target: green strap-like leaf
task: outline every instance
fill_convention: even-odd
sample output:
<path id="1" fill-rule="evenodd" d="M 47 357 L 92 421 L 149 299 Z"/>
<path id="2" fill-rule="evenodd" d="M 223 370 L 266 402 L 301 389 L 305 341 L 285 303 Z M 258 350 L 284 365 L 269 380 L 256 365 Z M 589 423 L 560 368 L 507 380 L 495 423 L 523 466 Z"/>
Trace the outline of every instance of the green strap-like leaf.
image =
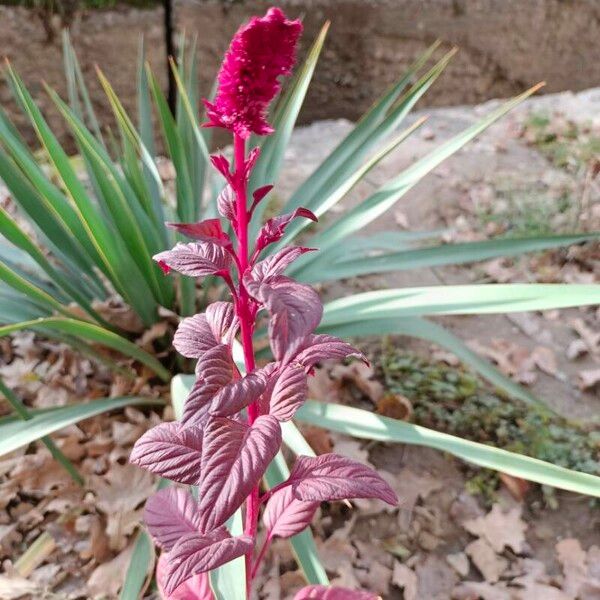
<path id="1" fill-rule="evenodd" d="M 128 340 L 116 334 L 97 325 L 76 319 L 59 317 L 48 317 L 6 325 L 0 327 L 0 337 L 4 336 L 19 330 L 32 329 L 43 331 L 48 329 L 54 330 L 90 341 L 97 342 L 114 349 L 141 362 L 153 371 L 164 381 L 169 381 L 172 375 L 152 356 Z"/>
<path id="2" fill-rule="evenodd" d="M 147 64 L 147 75 L 151 91 L 158 114 L 161 127 L 170 157 L 177 173 L 176 184 L 177 206 L 177 217 L 184 222 L 190 222 L 194 220 L 200 199 L 194 196 L 189 168 L 185 153 L 185 148 L 174 118 L 158 82 Z"/>
<path id="3" fill-rule="evenodd" d="M 56 174 L 60 177 L 71 200 L 81 223 L 100 258 L 98 265 L 110 278 L 116 288 L 136 310 L 146 325 L 156 321 L 156 307 L 150 292 L 136 265 L 128 254 L 121 238 L 114 235 L 106 221 L 102 217 L 76 173 L 69 158 L 48 125 L 40 110 L 16 73 L 9 67 L 8 72 L 12 83 L 24 108 L 34 127 L 39 139 L 46 151 Z"/>
<path id="4" fill-rule="evenodd" d="M 600 304 L 600 285 L 588 284 L 490 284 L 486 285 L 452 285 L 378 290 L 349 296 L 332 301 L 325 305 L 322 324 L 326 326 L 362 320 L 412 316 L 462 314 L 488 314 L 543 310 Z"/>
<path id="5" fill-rule="evenodd" d="M 600 477 L 567 469 L 536 459 L 432 430 L 416 425 L 385 417 L 363 410 L 346 406 L 309 401 L 295 414 L 298 420 L 314 425 L 356 437 L 387 442 L 394 442 L 431 447 L 451 454 L 475 465 L 503 472 L 510 475 L 545 485 L 595 497 L 600 497 Z"/>
<path id="6" fill-rule="evenodd" d="M 397 176 L 392 179 L 330 226 L 314 237 L 310 242 L 314 246 L 324 249 L 334 246 L 342 239 L 363 227 L 391 208 L 400 198 L 429 172 L 504 115 L 538 90 L 541 86 L 537 85 L 520 95 L 505 103 L 489 115 L 441 145 L 429 154 L 418 160 Z"/>
<path id="7" fill-rule="evenodd" d="M 352 163 L 358 165 L 366 154 L 382 139 L 393 132 L 394 128 L 399 126 L 398 118 L 402 118 L 398 110 L 394 111 L 393 107 L 402 93 L 411 82 L 417 73 L 429 59 L 439 44 L 435 42 L 414 64 L 410 66 L 406 73 L 366 112 L 352 130 L 294 193 L 285 206 L 286 212 L 301 205 L 311 204 L 322 196 L 324 186 L 336 178 L 342 180 L 353 171 L 351 167 Z M 419 87 L 415 85 L 413 92 Z"/>
<path id="8" fill-rule="evenodd" d="M 23 294 L 34 301 L 39 305 L 46 307 L 49 312 L 57 311 L 68 316 L 72 316 L 70 310 L 55 299 L 45 290 L 35 285 L 18 272 L 8 264 L 0 259 L 0 279 L 17 291 Z"/>
<path id="9" fill-rule="evenodd" d="M 93 270 L 92 265 L 101 262 L 75 211 L 62 192 L 48 178 L 37 163 L 35 158 L 28 148 L 12 130 L 12 124 L 0 108 L 0 140 L 6 151 L 0 152 L 0 176 L 11 192 L 13 199 L 37 226 L 40 233 L 57 256 L 66 256 L 102 288 L 98 278 Z"/>
<path id="10" fill-rule="evenodd" d="M 306 282 L 318 282 L 376 273 L 476 262 L 504 256 L 516 256 L 526 253 L 579 243 L 599 238 L 600 233 L 590 233 L 592 234 L 543 236 L 521 238 L 495 239 L 484 241 L 439 245 L 430 247 L 404 250 L 359 257 L 336 252 L 337 260 L 331 260 L 330 252 L 323 253 L 305 268 L 297 270 L 296 275 Z M 352 239 L 348 240 L 351 246 Z M 374 241 L 378 238 L 375 234 Z"/>
<path id="11" fill-rule="evenodd" d="M 79 485 L 83 485 L 84 479 L 70 460 L 66 457 L 49 436 L 43 436 L 41 440 L 56 461 L 61 464 L 75 482 Z M 23 403 L 19 397 L 0 379 L 0 392 L 11 406 L 13 410 L 22 420 L 26 421 L 31 420 L 33 416 L 27 407 Z"/>
<path id="12" fill-rule="evenodd" d="M 148 580 L 154 566 L 155 558 L 154 544 L 146 531 L 142 529 L 137 534 L 133 550 L 126 573 L 123 587 L 119 596 L 119 600 L 139 600 Z"/>
<path id="13" fill-rule="evenodd" d="M 90 175 L 97 184 L 98 199 L 112 217 L 112 222 L 134 262 L 158 302 L 168 306 L 173 294 L 168 292 L 172 285 L 171 281 L 162 277 L 160 270 L 152 259 L 152 255 L 161 249 L 162 240 L 147 214 L 140 205 L 137 197 L 125 179 L 115 166 L 105 149 L 88 131 L 56 93 L 48 89 L 48 93 L 65 119 L 77 141 L 85 158 Z"/>
<path id="14" fill-rule="evenodd" d="M 68 277 L 56 269 L 48 260 L 43 253 L 31 240 L 19 226 L 1 206 L 0 208 L 0 231 L 11 243 L 20 248 L 30 256 L 45 272 L 56 285 L 60 285 L 63 290 L 74 300 L 94 319 L 105 326 L 109 326 L 104 320 L 92 307 L 85 294 L 79 288 L 76 283 L 71 281 Z"/>
<path id="15" fill-rule="evenodd" d="M 131 397 L 97 399 L 87 404 L 80 404 L 36 411 L 31 411 L 32 418 L 26 421 L 7 418 L 0 420 L 0 455 L 6 454 L 66 427 L 102 413 L 123 408 L 127 406 L 146 405 L 161 405 L 162 401 L 153 398 Z"/>
<path id="16" fill-rule="evenodd" d="M 70 104 L 75 113 L 84 122 L 88 122 L 97 140 L 104 144 L 98 120 L 92 105 L 87 87 L 75 52 L 71 41 L 68 29 L 63 29 L 63 59 L 69 99 Z M 82 108 L 82 102 L 85 113 Z"/>
<path id="17" fill-rule="evenodd" d="M 376 153 L 368 160 L 346 176 L 339 179 L 335 186 L 331 186 L 328 191 L 318 198 L 309 208 L 318 217 L 322 216 L 340 201 L 361 181 L 366 174 L 372 170 L 375 166 L 395 149 L 424 123 L 424 119 L 419 119 Z M 286 234 L 280 242 L 272 246 L 270 251 L 274 252 L 279 248 L 288 243 L 313 222 L 306 219 L 297 219 L 288 226 Z M 294 270 L 298 270 L 305 263 L 301 260 L 294 265 Z"/>

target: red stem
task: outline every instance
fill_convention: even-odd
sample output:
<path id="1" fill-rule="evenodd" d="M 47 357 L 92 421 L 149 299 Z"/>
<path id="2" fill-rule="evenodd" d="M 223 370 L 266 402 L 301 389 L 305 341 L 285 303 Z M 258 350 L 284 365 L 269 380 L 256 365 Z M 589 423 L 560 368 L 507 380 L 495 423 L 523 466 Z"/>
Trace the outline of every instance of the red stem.
<path id="1" fill-rule="evenodd" d="M 252 569 L 251 576 L 252 581 L 256 577 L 260 564 L 264 557 L 269 547 L 272 540 L 270 532 L 265 539 L 265 540 L 257 558 Z"/>
<path id="2" fill-rule="evenodd" d="M 242 342 L 246 372 L 249 373 L 255 369 L 255 362 L 252 337 L 254 326 L 254 320 L 249 296 L 243 284 L 243 275 L 249 265 L 248 230 L 249 216 L 247 206 L 247 183 L 244 171 L 246 146 L 245 140 L 238 135 L 234 135 L 234 162 L 235 166 L 234 181 L 234 190 L 236 198 L 236 206 L 237 222 L 236 233 L 238 241 L 237 252 L 237 259 L 239 286 L 239 292 L 235 303 L 236 311 L 240 324 Z M 256 534 L 259 508 L 259 489 L 257 485 L 247 499 L 244 533 L 254 538 Z M 252 550 L 245 556 L 246 568 L 246 582 L 247 596 L 249 599 L 254 574 L 252 570 Z M 259 406 L 255 403 L 248 407 L 248 422 L 251 426 L 259 415 Z"/>

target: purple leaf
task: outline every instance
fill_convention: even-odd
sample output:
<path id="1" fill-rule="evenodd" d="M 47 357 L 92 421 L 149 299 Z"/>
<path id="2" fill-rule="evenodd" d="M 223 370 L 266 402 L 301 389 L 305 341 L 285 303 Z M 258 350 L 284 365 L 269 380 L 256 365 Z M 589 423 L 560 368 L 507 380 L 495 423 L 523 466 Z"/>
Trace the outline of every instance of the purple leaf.
<path id="1" fill-rule="evenodd" d="M 166 223 L 167 227 L 174 229 L 189 238 L 200 241 L 210 241 L 227 248 L 232 246 L 230 238 L 222 229 L 220 220 L 215 218 L 193 223 L 174 223 L 170 222 Z"/>
<path id="2" fill-rule="evenodd" d="M 198 426 L 184 427 L 179 423 L 175 422 L 168 422 L 159 424 L 144 434 L 135 444 L 129 459 L 130 462 L 153 473 L 180 483 L 193 485 L 197 484 L 200 478 L 202 443 L 202 431 Z"/>
<path id="3" fill-rule="evenodd" d="M 296 209 L 291 213 L 274 217 L 266 221 L 260 231 L 256 241 L 256 249 L 259 252 L 268 245 L 278 241 L 283 237 L 286 228 L 292 220 L 298 217 L 302 217 L 307 218 L 315 222 L 319 219 L 308 209 L 300 207 Z"/>
<path id="4" fill-rule="evenodd" d="M 268 500 L 263 516 L 263 521 L 269 536 L 287 538 L 299 533 L 308 526 L 309 526 L 320 503 L 316 501 L 305 501 L 295 498 L 291 487 L 285 487 L 275 492 Z"/>
<path id="5" fill-rule="evenodd" d="M 274 416 L 280 421 L 286 421 L 290 420 L 301 405 L 305 402 L 308 391 L 307 375 L 302 365 L 296 364 L 292 364 L 283 368 L 272 384 L 269 396 L 269 408 L 268 413 Z"/>
<path id="6" fill-rule="evenodd" d="M 217 301 L 208 306 L 205 313 L 209 325 L 216 339 L 220 343 L 225 338 L 227 343 L 231 344 L 231 339 L 235 333 L 238 325 L 233 305 L 231 302 Z"/>
<path id="7" fill-rule="evenodd" d="M 250 151 L 246 160 L 244 164 L 244 175 L 247 181 L 251 174 L 251 173 L 255 166 L 257 161 L 260 156 L 261 151 L 259 146 L 254 146 Z"/>
<path id="8" fill-rule="evenodd" d="M 319 297 L 315 290 L 309 286 L 298 283 L 287 277 L 281 275 L 268 278 L 259 283 L 253 282 L 246 283 L 250 294 L 267 308 L 271 316 L 269 324 L 269 336 L 272 350 L 276 359 L 281 361 L 287 356 L 295 354 L 295 350 L 305 337 L 314 331 L 321 319 L 323 308 Z"/>
<path id="9" fill-rule="evenodd" d="M 269 277 L 282 274 L 290 264 L 304 253 L 316 250 L 311 248 L 292 246 L 286 246 L 274 254 L 256 263 L 252 269 L 244 278 L 244 284 L 252 284 L 252 282 L 260 282 Z"/>
<path id="10" fill-rule="evenodd" d="M 269 464 L 279 450 L 281 443 L 281 429 L 279 423 L 274 417 L 268 415 L 258 417 L 251 427 L 243 423 L 222 417 L 212 417 L 205 430 L 204 449 L 202 464 L 203 476 L 199 486 L 199 507 L 202 530 L 207 531 L 225 522 L 241 504 L 261 478 Z"/>
<path id="11" fill-rule="evenodd" d="M 234 315 L 233 305 L 228 302 L 215 302 L 208 307 L 206 312 L 183 319 L 179 325 L 173 340 L 173 345 L 179 353 L 188 358 L 198 358 L 207 351 L 219 344 L 225 339 L 225 343 L 230 343 L 237 326 L 237 320 Z"/>
<path id="12" fill-rule="evenodd" d="M 215 600 L 210 585 L 210 581 L 208 573 L 199 573 L 178 586 L 171 594 L 167 594 L 165 590 L 165 580 L 169 568 L 168 561 L 168 554 L 163 552 L 158 561 L 156 569 L 156 581 L 160 596 L 164 600 Z"/>
<path id="13" fill-rule="evenodd" d="M 193 242 L 189 243 L 177 243 L 173 249 L 156 254 L 153 258 L 167 275 L 172 269 L 182 274 L 195 277 L 199 277 L 222 274 L 228 270 L 231 260 L 231 256 L 223 247 L 211 242 Z"/>
<path id="14" fill-rule="evenodd" d="M 230 185 L 226 185 L 224 189 L 219 194 L 217 198 L 217 207 L 220 214 L 231 222 L 236 223 L 236 212 L 235 193 L 233 189 Z"/>
<path id="15" fill-rule="evenodd" d="M 170 487 L 161 490 L 147 500 L 144 513 L 144 521 L 156 543 L 168 552 L 180 538 L 190 533 L 197 533 L 199 529 L 199 515 L 196 502 L 189 492 L 180 488 Z"/>
<path id="16" fill-rule="evenodd" d="M 266 196 L 273 188 L 273 185 L 269 184 L 261 187 L 257 189 L 253 192 L 253 208 L 263 200 Z"/>
<path id="17" fill-rule="evenodd" d="M 311 585 L 301 589 L 295 596 L 293 600 L 379 600 L 381 597 L 373 593 L 360 590 L 358 591 L 340 587 L 329 587 L 321 585 Z"/>
<path id="18" fill-rule="evenodd" d="M 214 398 L 211 404 L 210 411 L 212 415 L 219 416 L 232 416 L 250 404 L 258 400 L 265 389 L 266 381 L 260 372 L 252 372 L 242 378 L 229 384 L 220 390 Z"/>
<path id="19" fill-rule="evenodd" d="M 229 346 L 221 344 L 204 353 L 198 361 L 196 368 L 197 379 L 184 405 L 182 422 L 187 426 L 196 424 L 203 426 L 208 418 L 210 406 L 213 398 L 219 391 L 233 380 L 235 366 L 231 354 Z"/>
<path id="20" fill-rule="evenodd" d="M 253 539 L 248 536 L 231 537 L 225 527 L 221 527 L 204 535 L 192 533 L 181 538 L 169 553 L 168 558 L 169 567 L 165 580 L 165 589 L 168 594 L 172 593 L 181 584 L 195 575 L 212 570 L 234 559 L 247 553 L 253 549 L 254 543 Z"/>
<path id="21" fill-rule="evenodd" d="M 298 351 L 293 360 L 302 364 L 309 370 L 317 363 L 329 359 L 341 359 L 351 357 L 355 357 L 368 362 L 364 354 L 348 343 L 336 337 L 326 334 L 310 334 L 304 341 Z"/>
<path id="22" fill-rule="evenodd" d="M 205 313 L 201 313 L 193 316 L 184 318 L 180 323 L 175 333 L 173 340 L 173 345 L 179 353 L 188 358 L 199 358 L 203 353 L 217 345 L 218 343 L 207 321 Z"/>
<path id="23" fill-rule="evenodd" d="M 345 457 L 334 454 L 324 454 L 316 457 L 298 456 L 287 483 L 291 484 L 293 492 L 296 498 L 309 501 L 329 501 L 353 498 L 376 498 L 395 506 L 399 502 L 395 493 L 387 483 L 372 468 Z"/>
<path id="24" fill-rule="evenodd" d="M 228 182 L 232 180 L 232 175 L 230 171 L 230 166 L 229 162 L 225 156 L 221 155 L 211 155 L 210 158 L 212 164 L 221 174 Z"/>

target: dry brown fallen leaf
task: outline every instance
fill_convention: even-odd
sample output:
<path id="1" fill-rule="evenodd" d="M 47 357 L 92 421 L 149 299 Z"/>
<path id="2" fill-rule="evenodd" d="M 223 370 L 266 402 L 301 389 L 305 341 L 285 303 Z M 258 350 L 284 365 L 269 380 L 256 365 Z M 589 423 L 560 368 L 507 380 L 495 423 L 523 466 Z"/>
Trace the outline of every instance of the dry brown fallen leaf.
<path id="1" fill-rule="evenodd" d="M 485 582 L 464 581 L 453 589 L 451 599 L 456 600 L 513 600 L 511 593 L 504 584 L 500 585 L 495 585 Z"/>
<path id="2" fill-rule="evenodd" d="M 40 586 L 36 583 L 27 579 L 17 576 L 12 576 L 0 574 L 0 597 L 3 600 L 14 600 L 21 599 L 28 595 L 31 597 L 39 597 L 42 590 Z"/>
<path id="3" fill-rule="evenodd" d="M 90 598 L 97 598 L 116 597 L 123 584 L 125 576 L 133 550 L 135 543 L 133 539 L 126 548 L 118 554 L 111 560 L 100 565 L 93 571 L 87 582 L 87 587 Z"/>
<path id="4" fill-rule="evenodd" d="M 492 360 L 504 374 L 525 385 L 532 385 L 537 379 L 537 375 L 535 372 L 535 364 L 530 353 L 527 349 L 506 340 L 497 339 L 493 339 L 488 347 L 477 340 L 472 340 L 468 341 L 468 345 L 475 351 Z"/>
<path id="5" fill-rule="evenodd" d="M 515 506 L 507 512 L 503 512 L 499 504 L 495 504 L 487 515 L 476 519 L 468 520 L 463 523 L 463 527 L 470 533 L 474 535 L 485 539 L 494 551 L 499 553 L 503 551 L 505 547 L 509 547 L 517 553 L 522 552 L 525 539 L 524 533 L 527 528 L 527 524 L 521 519 L 521 506 Z"/>
<path id="6" fill-rule="evenodd" d="M 579 387 L 583 390 L 590 390 L 597 386 L 600 382 L 600 368 L 595 369 L 591 369 L 579 371 L 578 375 L 579 383 Z"/>
<path id="7" fill-rule="evenodd" d="M 458 552 L 456 553 L 447 555 L 445 558 L 448 563 L 458 574 L 459 576 L 464 577 L 468 575 L 470 568 L 469 560 L 464 552 Z"/>
<path id="8" fill-rule="evenodd" d="M 383 385 L 375 379 L 375 373 L 373 367 L 362 362 L 356 361 L 348 365 L 336 364 L 331 370 L 331 377 L 342 382 L 349 381 L 354 384 L 357 388 L 375 404 L 381 399 L 385 391 Z"/>
<path id="9" fill-rule="evenodd" d="M 405 396 L 398 394 L 386 393 L 376 402 L 376 410 L 377 414 L 399 420 L 409 420 L 412 414 L 412 404 Z"/>
<path id="10" fill-rule="evenodd" d="M 568 594 L 581 600 L 597 600 L 600 596 L 600 568 L 597 563 L 600 558 L 600 550 L 597 546 L 593 546 L 586 552 L 581 546 L 579 539 L 567 538 L 558 542 L 555 547 L 558 561 L 562 566 L 564 577 L 563 590 Z"/>
<path id="11" fill-rule="evenodd" d="M 141 516 L 141 510 L 136 510 L 154 490 L 154 477 L 149 473 L 130 464 L 124 465 L 114 464 L 104 477 L 98 476 L 91 478 L 91 485 L 96 494 L 96 507 L 105 514 L 107 518 L 106 532 L 109 537 L 111 550 L 122 550 L 126 543 L 126 539 L 134 530 Z"/>
<path id="12" fill-rule="evenodd" d="M 395 479 L 400 502 L 399 505 L 400 509 L 399 516 L 400 521 L 404 521 L 407 516 L 410 519 L 416 503 L 420 499 L 425 500 L 432 493 L 443 487 L 443 482 L 438 478 L 424 471 L 417 473 L 409 467 L 404 467 Z"/>
<path id="13" fill-rule="evenodd" d="M 392 584 L 398 587 L 404 591 L 404 600 L 417 600 L 417 577 L 414 571 L 402 563 L 395 561 L 392 577 Z"/>
<path id="14" fill-rule="evenodd" d="M 570 324 L 573 329 L 580 337 L 586 345 L 590 353 L 600 353 L 600 331 L 594 331 L 588 326 L 582 318 L 576 318 L 571 321 Z"/>
<path id="15" fill-rule="evenodd" d="M 446 600 L 448 597 L 448 591 L 454 588 L 458 581 L 458 577 L 453 569 L 448 565 L 444 559 L 433 554 L 427 554 L 423 559 L 418 561 L 414 568 L 417 577 L 418 585 L 418 599 L 437 600 Z"/>
<path id="16" fill-rule="evenodd" d="M 531 488 L 531 484 L 526 480 L 504 473 L 499 473 L 499 478 L 507 489 L 513 498 L 519 502 L 523 501 L 527 493 Z"/>
<path id="17" fill-rule="evenodd" d="M 550 348 L 543 346 L 536 346 L 531 355 L 532 360 L 539 369 L 545 373 L 552 376 L 556 376 L 558 367 L 555 354 Z"/>
<path id="18" fill-rule="evenodd" d="M 508 561 L 497 554 L 488 542 L 484 538 L 480 538 L 467 545 L 465 551 L 486 581 L 490 583 L 494 583 L 498 581 L 508 566 Z"/>

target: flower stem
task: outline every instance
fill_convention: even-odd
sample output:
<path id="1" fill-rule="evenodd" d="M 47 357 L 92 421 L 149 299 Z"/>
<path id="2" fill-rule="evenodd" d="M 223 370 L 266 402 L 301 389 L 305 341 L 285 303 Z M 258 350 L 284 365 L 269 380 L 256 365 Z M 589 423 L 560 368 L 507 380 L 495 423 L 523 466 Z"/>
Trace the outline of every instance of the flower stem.
<path id="1" fill-rule="evenodd" d="M 235 189 L 238 245 L 237 250 L 237 260 L 239 279 L 239 290 L 236 302 L 236 312 L 239 320 L 246 372 L 249 373 L 255 369 L 255 362 L 252 337 L 254 325 L 254 318 L 252 314 L 249 297 L 242 280 L 248 265 L 249 250 L 248 245 L 248 222 L 249 218 L 247 206 L 247 182 L 245 174 L 245 156 L 246 150 L 245 139 L 234 134 Z M 259 511 L 259 490 L 257 485 L 247 498 L 244 534 L 255 538 Z M 245 556 L 246 570 L 246 581 L 247 597 L 250 597 L 253 576 L 252 569 L 252 551 Z M 251 427 L 259 413 L 258 405 L 254 403 L 248 407 L 248 422 Z"/>
<path id="2" fill-rule="evenodd" d="M 252 580 L 255 578 L 258 572 L 258 569 L 269 547 L 272 540 L 270 532 L 265 539 L 264 543 L 254 564 L 252 569 L 251 576 Z"/>

